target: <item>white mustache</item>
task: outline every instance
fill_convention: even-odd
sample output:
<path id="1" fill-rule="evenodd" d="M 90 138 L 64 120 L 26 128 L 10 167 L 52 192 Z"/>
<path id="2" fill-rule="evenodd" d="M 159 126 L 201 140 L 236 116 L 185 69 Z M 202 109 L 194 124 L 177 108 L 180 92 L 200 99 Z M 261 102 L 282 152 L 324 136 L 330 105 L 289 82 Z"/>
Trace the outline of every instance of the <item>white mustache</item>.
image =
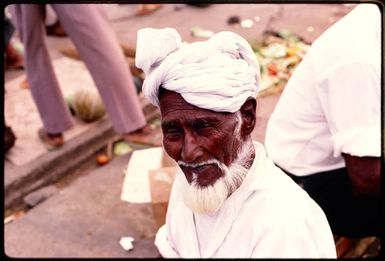
<path id="1" fill-rule="evenodd" d="M 219 167 L 221 167 L 222 163 L 215 159 L 211 159 L 209 160 L 204 162 L 196 163 L 189 163 L 179 160 L 177 163 L 182 166 L 194 168 L 200 167 L 202 166 L 211 164 L 215 164 Z"/>

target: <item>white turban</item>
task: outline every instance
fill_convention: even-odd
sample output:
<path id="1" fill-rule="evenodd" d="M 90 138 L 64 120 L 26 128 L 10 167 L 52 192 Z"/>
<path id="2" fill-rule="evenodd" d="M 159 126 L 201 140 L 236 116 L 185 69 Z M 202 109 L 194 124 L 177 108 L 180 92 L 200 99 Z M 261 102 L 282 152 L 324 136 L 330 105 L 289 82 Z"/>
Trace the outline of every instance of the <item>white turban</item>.
<path id="1" fill-rule="evenodd" d="M 153 105 L 159 106 L 158 92 L 160 86 L 168 90 L 179 93 L 187 102 L 200 108 L 221 112 L 233 112 L 238 111 L 248 97 L 256 97 L 259 84 L 259 64 L 253 51 L 246 40 L 233 32 L 221 32 L 212 36 L 209 40 L 187 44 L 181 42 L 181 38 L 175 29 L 169 28 L 159 29 L 146 28 L 138 30 L 136 56 L 136 66 L 142 69 L 146 76 L 143 86 L 143 92 Z"/>

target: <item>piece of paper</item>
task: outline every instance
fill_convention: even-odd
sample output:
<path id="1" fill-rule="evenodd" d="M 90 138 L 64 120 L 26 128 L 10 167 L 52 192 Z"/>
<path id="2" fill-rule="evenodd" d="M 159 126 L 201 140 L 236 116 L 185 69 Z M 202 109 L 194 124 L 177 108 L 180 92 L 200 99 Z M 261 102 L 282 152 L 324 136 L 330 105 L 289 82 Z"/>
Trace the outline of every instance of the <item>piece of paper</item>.
<path id="1" fill-rule="evenodd" d="M 122 237 L 120 241 L 120 245 L 122 246 L 124 250 L 128 251 L 132 249 L 133 249 L 133 244 L 132 244 L 134 240 L 134 238 L 132 237 Z"/>
<path id="2" fill-rule="evenodd" d="M 125 172 L 125 176 L 122 189 L 121 200 L 126 201 L 132 203 L 147 203 L 151 202 L 151 197 L 149 179 L 149 171 L 152 170 L 158 169 L 162 167 L 162 161 L 163 149 L 160 147 L 152 148 L 134 151 L 128 163 L 127 168 Z"/>

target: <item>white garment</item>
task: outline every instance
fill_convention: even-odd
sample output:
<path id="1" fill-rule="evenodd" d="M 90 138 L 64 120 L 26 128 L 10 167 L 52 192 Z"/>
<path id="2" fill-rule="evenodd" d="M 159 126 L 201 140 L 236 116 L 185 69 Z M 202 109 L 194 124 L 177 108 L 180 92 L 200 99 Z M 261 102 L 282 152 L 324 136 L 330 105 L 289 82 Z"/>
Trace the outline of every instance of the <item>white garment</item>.
<path id="1" fill-rule="evenodd" d="M 322 34 L 313 44 L 304 59 L 289 80 L 268 122 L 265 141 L 265 145 L 268 155 L 274 162 L 287 171 L 299 176 L 303 176 L 344 167 L 345 163 L 342 157 L 341 152 L 357 156 L 368 156 L 379 157 L 381 153 L 380 143 L 381 129 L 380 125 L 381 81 L 381 20 L 379 8 L 372 4 L 361 4 Z"/>
<path id="2" fill-rule="evenodd" d="M 221 112 L 235 112 L 243 105 L 247 98 L 256 96 L 259 83 L 259 64 L 253 51 L 247 41 L 240 36 L 232 32 L 221 32 L 214 35 L 207 41 L 189 43 L 182 43 L 179 35 L 174 28 L 155 29 L 151 28 L 146 28 L 138 30 L 136 57 L 136 66 L 142 69 L 146 75 L 143 85 L 143 93 L 153 105 L 159 106 L 158 93 L 160 87 L 179 93 L 187 102 L 200 108 Z"/>
<path id="3" fill-rule="evenodd" d="M 255 141 L 256 156 L 251 168 L 241 186 L 227 199 L 219 210 L 215 224 L 205 251 L 201 255 L 193 218 L 193 213 L 184 203 L 180 183 L 184 177 L 182 172 L 178 172 L 172 188 L 165 225 L 160 228 L 156 236 L 155 243 L 163 257 L 169 258 L 173 257 L 190 258 L 211 258 L 215 257 L 236 258 L 336 258 L 336 251 L 333 236 L 326 218 L 320 207 L 296 184 L 267 158 L 264 147 Z"/>
<path id="4" fill-rule="evenodd" d="M 194 217 L 193 215 L 197 235 L 198 245 L 200 251 L 200 255 L 202 256 L 206 256 L 206 252 L 209 250 L 208 247 L 210 241 L 213 234 L 213 232 L 218 215 L 218 210 L 217 212 L 209 214 L 200 214 L 194 213 Z"/>

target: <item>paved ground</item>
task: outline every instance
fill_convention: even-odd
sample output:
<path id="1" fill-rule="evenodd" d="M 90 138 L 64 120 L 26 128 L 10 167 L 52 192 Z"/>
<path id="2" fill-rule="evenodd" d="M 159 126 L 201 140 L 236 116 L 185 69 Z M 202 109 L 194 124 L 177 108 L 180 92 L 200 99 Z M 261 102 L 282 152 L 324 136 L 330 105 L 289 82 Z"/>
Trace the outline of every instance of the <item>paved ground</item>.
<path id="1" fill-rule="evenodd" d="M 123 182 L 122 167 L 127 164 L 129 155 L 118 158 L 106 165 L 79 178 L 64 189 L 58 190 L 48 199 L 30 211 L 23 218 L 5 226 L 5 250 L 7 255 L 14 257 L 156 257 L 158 253 L 153 243 L 155 228 L 152 216 L 152 209 L 150 204 L 131 204 L 120 200 L 121 187 Z M 133 251 L 127 252 L 119 245 L 120 238 L 130 236 L 135 238 Z"/>
<path id="2" fill-rule="evenodd" d="M 119 200 L 123 181 L 122 172 L 130 159 L 127 155 L 115 159 L 107 165 L 86 173 L 69 185 L 62 188 L 53 188 L 48 199 L 30 210 L 22 217 L 4 226 L 4 248 L 7 255 L 14 257 L 155 257 L 159 254 L 153 245 L 155 229 L 151 204 L 131 204 Z M 212 5 L 206 8 L 198 8 L 186 5 L 169 4 L 151 15 L 140 17 L 134 15 L 136 5 L 122 4 L 110 4 L 106 7 L 114 29 L 120 41 L 125 44 L 135 46 L 137 29 L 144 27 L 175 27 L 180 33 L 184 41 L 205 40 L 191 36 L 191 28 L 197 26 L 214 31 L 230 30 L 238 33 L 249 40 L 258 39 L 265 30 L 274 30 L 287 29 L 301 36 L 310 43 L 328 27 L 351 9 L 351 5 L 313 4 L 229 4 Z M 48 182 L 47 176 L 55 175 L 51 165 L 60 164 L 69 166 L 71 162 L 77 162 L 69 155 L 92 154 L 114 136 L 108 117 L 99 122 L 88 124 L 79 123 L 65 135 L 67 143 L 60 151 L 48 152 L 42 147 L 36 135 L 36 130 L 42 125 L 28 91 L 19 87 L 20 82 L 25 76 L 23 72 L 5 71 L 5 119 L 15 130 L 18 138 L 17 143 L 5 160 L 4 170 L 5 202 L 11 202 L 11 197 L 18 198 L 23 190 L 26 194 Z M 67 38 L 47 37 L 47 42 L 64 95 L 78 88 L 94 88 L 93 83 L 83 63 L 63 56 L 58 50 L 63 47 L 71 47 L 73 43 Z M 280 95 L 258 98 L 257 126 L 252 136 L 257 140 L 263 142 L 266 122 Z M 227 24 L 227 18 L 235 14 L 244 19 L 253 19 L 254 25 L 250 28 L 233 27 Z M 135 237 L 134 250 L 126 252 L 118 245 L 121 236 L 131 236 Z M 75 154 L 83 149 L 84 153 Z M 63 173 L 70 170 L 63 168 Z M 77 169 L 75 164 L 71 170 Z M 19 195 L 14 194 L 19 191 Z"/>

